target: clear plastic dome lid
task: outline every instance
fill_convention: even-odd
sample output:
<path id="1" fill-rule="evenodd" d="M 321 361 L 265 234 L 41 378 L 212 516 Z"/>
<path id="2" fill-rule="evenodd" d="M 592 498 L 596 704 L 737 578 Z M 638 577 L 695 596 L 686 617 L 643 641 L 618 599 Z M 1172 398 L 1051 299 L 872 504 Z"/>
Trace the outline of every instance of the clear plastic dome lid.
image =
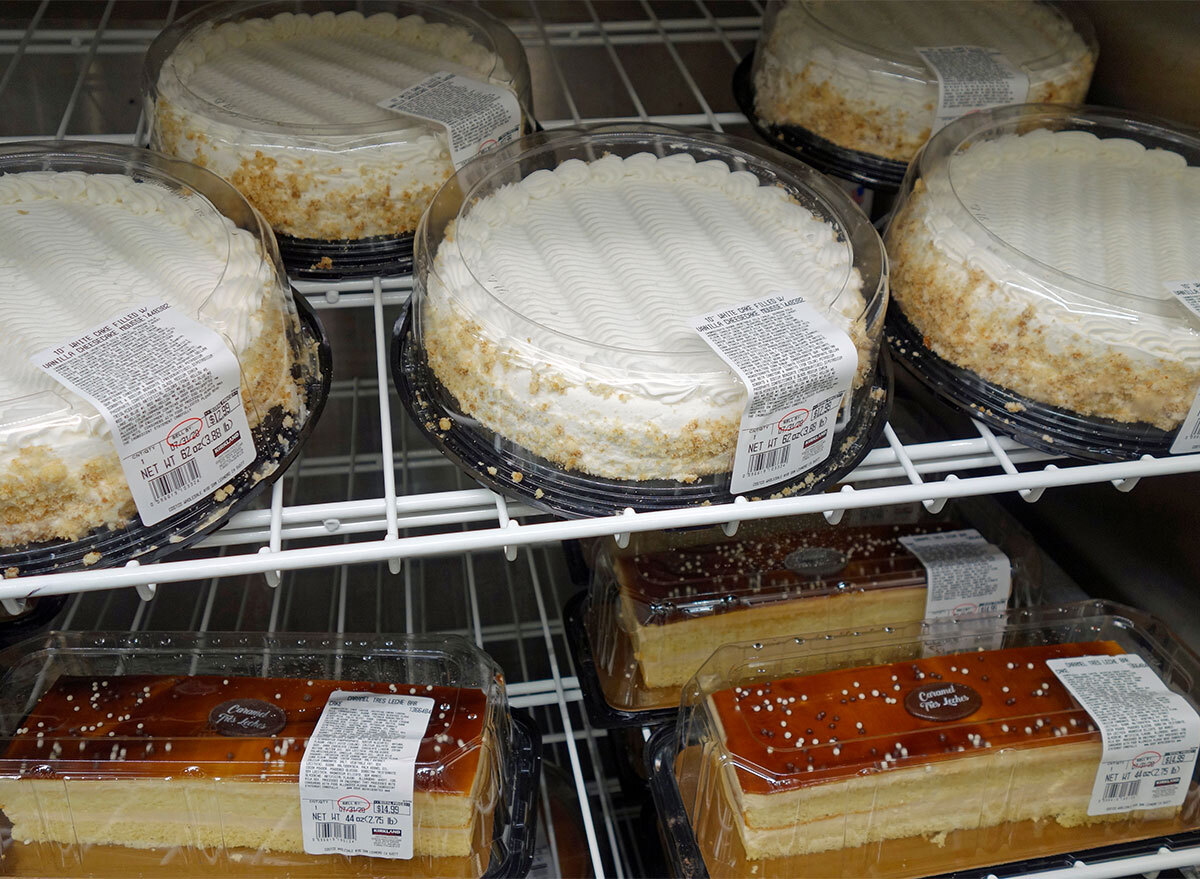
<path id="1" fill-rule="evenodd" d="M 487 174 L 464 193 L 452 238 L 441 247 L 433 270 L 455 302 L 471 308 L 496 336 L 527 340 L 531 356 L 574 360 L 583 374 L 608 370 L 613 377 L 643 375 L 692 384 L 694 375 L 726 376 L 730 373 L 687 321 L 690 316 L 791 287 L 813 298 L 848 331 L 879 307 L 879 266 L 874 277 L 862 277 L 850 226 L 857 217 L 839 217 L 846 205 L 803 168 L 773 167 L 746 144 L 689 136 L 583 134 L 560 131 L 533 138 L 463 175 L 464 180 Z"/>
<path id="2" fill-rule="evenodd" d="M 999 0 L 995 2 L 887 2 L 883 0 L 792 0 L 771 5 L 755 56 L 754 77 L 757 116 L 772 126 L 799 128 L 835 146 L 894 161 L 907 162 L 930 135 L 939 98 L 938 77 L 917 52 L 919 48 L 974 46 L 998 52 L 1028 79 L 1029 91 L 1016 99 L 1065 104 L 1083 101 L 1097 56 L 1095 37 L 1088 22 L 1074 11 L 1030 0 Z"/>
<path id="3" fill-rule="evenodd" d="M 340 257 L 349 272 L 411 262 L 411 245 L 363 253 L 328 247 L 314 251 L 295 242 L 355 242 L 411 236 L 428 201 L 454 169 L 446 128 L 437 122 L 379 106 L 435 75 L 453 75 L 509 96 L 524 128 L 531 127 L 532 109 L 528 63 L 519 40 L 495 18 L 473 7 L 392 0 L 346 5 L 315 1 L 213 3 L 186 16 L 157 36 L 147 55 L 142 77 L 152 148 L 205 166 L 234 184 L 285 238 L 281 242 L 290 268 L 316 271 Z"/>
<path id="4" fill-rule="evenodd" d="M 952 3 L 916 0 L 900 4 L 877 0 L 804 0 L 798 6 L 835 41 L 881 60 L 909 66 L 914 77 L 936 85 L 936 77 L 931 75 L 915 48 L 929 46 L 979 45 L 998 49 L 1017 65 L 1033 71 L 1051 70 L 1073 60 L 1095 45 L 1091 33 L 1079 34 L 1080 27 L 1063 9 L 1047 4 L 1017 0 L 997 0 L 993 2 Z"/>
<path id="5" fill-rule="evenodd" d="M 1016 109 L 957 127 L 957 133 L 930 146 L 917 165 L 927 178 L 940 158 L 947 164 L 927 185 L 939 189 L 946 182 L 960 209 L 975 222 L 962 224 L 964 233 L 989 251 L 1056 286 L 1062 299 L 1077 302 L 1080 311 L 1107 305 L 1129 310 L 1130 317 L 1155 315 L 1183 329 L 1200 322 L 1170 291 L 1166 281 L 1200 277 L 1200 255 L 1189 245 L 1200 231 L 1200 213 L 1189 210 L 1200 196 L 1200 138 L 1164 129 L 1153 131 L 1120 113 L 1050 111 L 1042 114 Z"/>
<path id="6" fill-rule="evenodd" d="M 25 143 L 0 147 L 0 240 L 7 243 L 0 278 L 0 318 L 7 330 L 0 368 L 0 547 L 79 537 L 98 526 L 123 526 L 133 514 L 130 490 L 119 463 L 110 425 L 93 404 L 46 373 L 30 360 L 36 353 L 66 344 L 135 309 L 158 301 L 215 333 L 237 360 L 243 405 L 251 429 L 273 414 L 292 413 L 303 423 L 303 392 L 298 383 L 318 369 L 297 335 L 296 314 L 270 231 L 260 217 L 231 186 L 203 169 L 144 150 L 95 144 Z M 110 383 L 114 384 L 124 368 L 113 363 Z M 144 404 L 152 409 L 163 401 L 151 395 Z"/>
<path id="7" fill-rule="evenodd" d="M 1177 430 L 1200 389 L 1200 320 L 1172 290 L 1200 276 L 1200 256 L 1193 244 L 1200 231 L 1200 138 L 1167 124 L 1105 109 L 1026 105 L 971 114 L 946 127 L 932 139 L 912 168 L 888 235 L 895 298 L 903 314 L 941 358 L 1034 401 L 1086 417 L 1171 433 Z M 1011 413 L 1028 404 L 1013 400 Z"/>
<path id="8" fill-rule="evenodd" d="M 887 286 L 884 255 L 873 229 L 845 194 L 808 169 L 734 137 L 631 128 L 619 130 L 557 131 L 531 136 L 465 166 L 438 194 L 418 231 L 414 305 L 417 340 L 454 410 L 561 467 L 611 479 L 689 481 L 730 471 L 736 427 L 748 400 L 745 385 L 692 326 L 697 316 L 779 293 L 796 293 L 851 341 L 854 399 L 869 392 Z"/>
<path id="9" fill-rule="evenodd" d="M 157 38 L 146 58 L 145 87 L 153 96 L 237 128 L 252 140 L 255 132 L 313 136 L 314 145 L 354 147 L 356 136 L 401 131 L 415 126 L 437 131 L 424 121 L 409 118 L 405 126 L 396 113 L 379 107 L 377 103 L 437 72 L 451 72 L 508 86 L 528 105 L 529 73 L 523 50 L 509 30 L 489 15 L 473 8 L 387 0 L 364 3 L 353 9 L 334 3 L 253 2 L 213 3 L 179 20 Z"/>

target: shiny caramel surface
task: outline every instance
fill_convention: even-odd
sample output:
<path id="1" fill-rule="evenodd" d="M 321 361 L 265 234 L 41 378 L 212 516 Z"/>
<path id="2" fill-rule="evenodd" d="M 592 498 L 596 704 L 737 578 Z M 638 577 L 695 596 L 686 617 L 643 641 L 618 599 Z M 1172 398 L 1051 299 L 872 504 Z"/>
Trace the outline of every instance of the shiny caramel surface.
<path id="1" fill-rule="evenodd" d="M 699 613 L 713 613 L 734 610 L 753 604 L 787 600 L 803 596 L 892 587 L 921 586 L 927 582 L 923 564 L 898 541 L 900 537 L 959 528 L 952 523 L 926 523 L 914 525 L 883 525 L 797 530 L 661 550 L 615 560 L 623 592 L 643 625 L 677 621 Z M 788 559 L 796 552 L 806 552 L 805 557 Z"/>
<path id="2" fill-rule="evenodd" d="M 966 756 L 992 748 L 1024 748 L 1101 739 L 1092 721 L 1045 664 L 1046 659 L 1124 653 L 1114 641 L 1020 647 L 931 657 L 868 667 L 851 668 L 727 689 L 710 697 L 723 732 L 723 745 L 735 766 L 741 786 L 746 793 L 767 794 L 846 779 L 872 769 L 895 769 Z M 966 716 L 942 721 L 915 716 L 905 704 L 910 692 L 937 693 L 953 683 L 978 694 L 978 706 Z"/>
<path id="3" fill-rule="evenodd" d="M 240 677 L 131 675 L 99 677 L 61 676 L 40 699 L 9 741 L 0 740 L 0 774 L 33 777 L 208 777 L 297 783 L 303 751 L 331 692 L 338 690 L 409 694 L 434 698 L 435 706 L 418 753 L 415 786 L 420 791 L 468 795 L 479 767 L 487 706 L 485 693 L 480 689 L 370 682 Z M 213 709 L 231 700 L 261 700 L 282 710 L 281 728 L 268 735 L 237 736 L 220 733 L 212 720 Z"/>

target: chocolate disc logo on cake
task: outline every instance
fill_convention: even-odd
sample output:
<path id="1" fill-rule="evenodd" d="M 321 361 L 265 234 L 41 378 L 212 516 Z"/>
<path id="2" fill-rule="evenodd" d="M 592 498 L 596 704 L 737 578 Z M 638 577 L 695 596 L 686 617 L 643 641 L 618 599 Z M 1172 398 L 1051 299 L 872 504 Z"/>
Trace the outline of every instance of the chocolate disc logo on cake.
<path id="1" fill-rule="evenodd" d="M 224 702 L 213 708 L 209 715 L 209 722 L 219 734 L 234 737 L 270 737 L 281 731 L 286 724 L 286 714 L 281 708 L 266 701 L 255 699 L 236 699 Z"/>
<path id="2" fill-rule="evenodd" d="M 938 681 L 934 683 L 913 688 L 907 694 L 904 701 L 905 709 L 914 716 L 921 719 L 939 722 L 947 722 L 964 718 L 972 714 L 981 707 L 982 701 L 980 694 L 970 686 L 961 683 Z"/>
<path id="3" fill-rule="evenodd" d="M 844 553 L 836 549 L 825 547 L 805 547 L 789 553 L 784 559 L 785 568 L 802 576 L 814 578 L 830 576 L 840 572 L 846 567 L 848 560 Z"/>

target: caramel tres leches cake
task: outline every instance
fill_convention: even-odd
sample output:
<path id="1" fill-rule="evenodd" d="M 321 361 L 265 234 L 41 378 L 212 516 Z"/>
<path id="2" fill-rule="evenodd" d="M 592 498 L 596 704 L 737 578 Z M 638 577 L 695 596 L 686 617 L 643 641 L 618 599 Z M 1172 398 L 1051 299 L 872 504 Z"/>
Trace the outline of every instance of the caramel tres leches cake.
<path id="1" fill-rule="evenodd" d="M 861 280 L 849 246 L 833 226 L 793 200 L 786 191 L 717 160 L 697 162 L 685 152 L 664 156 L 641 153 L 626 157 L 610 154 L 589 163 L 573 158 L 498 189 L 466 207 L 438 247 L 422 302 L 419 327 L 430 368 L 466 414 L 507 440 L 566 469 L 614 479 L 695 481 L 701 476 L 729 471 L 746 398 L 745 388 L 691 326 L 688 318 L 787 289 L 794 290 L 852 337 L 860 356 L 854 386 L 860 388 L 873 362 Z"/>
<path id="2" fill-rule="evenodd" d="M 887 235 L 895 300 L 935 354 L 992 382 L 1038 402 L 1120 422 L 1144 422 L 1166 431 L 1179 427 L 1200 385 L 1200 337 L 1193 319 L 1166 289 L 1166 282 L 1200 278 L 1200 168 L 1189 166 L 1181 155 L 1121 138 L 1099 138 L 1088 132 L 1039 130 L 978 140 L 931 168 L 915 187 Z"/>
<path id="3" fill-rule="evenodd" d="M 708 709 L 718 742 L 720 795 L 727 799 L 748 858 L 757 859 L 814 853 L 909 837 L 923 837 L 940 846 L 951 831 L 991 827 L 1004 822 L 1051 821 L 1066 827 L 1128 818 L 1130 813 L 1093 817 L 1087 812 L 1102 752 L 1100 732 L 1046 665 L 1048 658 L 1124 653 L 1115 642 L 1090 642 L 982 651 L 834 671 L 723 690 L 709 697 Z M 1170 818 L 1178 807 L 1137 812 L 1146 819 Z"/>
<path id="4" fill-rule="evenodd" d="M 690 679 L 714 650 L 722 644 L 923 619 L 925 613 L 927 585 L 924 565 L 898 542 L 900 536 L 948 529 L 954 526 L 887 526 L 883 525 L 785 532 L 773 536 L 730 540 L 617 558 L 614 563 L 619 592 L 621 628 L 628 632 L 641 675 L 647 687 L 680 687 Z"/>
<path id="5" fill-rule="evenodd" d="M 332 690 L 417 694 L 436 701 L 417 756 L 413 808 L 414 855 L 454 858 L 471 854 L 481 816 L 490 814 L 496 792 L 489 773 L 486 694 L 480 689 L 336 681 L 205 676 L 60 677 L 34 707 L 0 757 L 0 808 L 13 825 L 13 841 L 154 848 L 181 846 L 303 853 L 298 774 L 305 747 Z M 261 736 L 230 728 L 226 717 L 253 717 Z"/>
<path id="6" fill-rule="evenodd" d="M 315 14 L 283 12 L 273 16 L 203 24 L 185 36 L 163 64 L 154 90 L 152 146 L 203 166 L 231 182 L 262 213 L 277 232 L 302 239 L 341 240 L 411 234 L 432 195 L 454 171 L 443 127 L 381 108 L 377 104 L 441 71 L 513 88 L 512 77 L 494 51 L 476 41 L 465 27 L 384 13 L 370 16 L 348 10 Z"/>
<path id="7" fill-rule="evenodd" d="M 754 79 L 757 115 L 769 124 L 803 128 L 839 146 L 906 163 L 929 137 L 938 101 L 938 81 L 915 51 L 916 47 L 979 46 L 998 50 L 1029 77 L 1028 102 L 1069 103 L 1083 101 L 1095 63 L 1095 54 L 1071 24 L 1052 6 L 1034 1 L 950 3 L 916 0 L 900 3 L 877 0 L 789 0 L 783 4 L 759 48 Z"/>
<path id="8" fill-rule="evenodd" d="M 124 527 L 136 510 L 106 422 L 97 410 L 34 366 L 29 359 L 34 353 L 72 339 L 131 308 L 160 299 L 221 334 L 241 363 L 243 403 L 252 428 L 274 409 L 296 414 L 302 404 L 293 374 L 284 304 L 286 293 L 254 235 L 235 226 L 199 194 L 183 195 L 160 184 L 116 174 L 30 171 L 0 174 L 0 323 L 5 329 L 5 343 L 0 352 L 0 546 L 82 537 L 95 527 Z"/>

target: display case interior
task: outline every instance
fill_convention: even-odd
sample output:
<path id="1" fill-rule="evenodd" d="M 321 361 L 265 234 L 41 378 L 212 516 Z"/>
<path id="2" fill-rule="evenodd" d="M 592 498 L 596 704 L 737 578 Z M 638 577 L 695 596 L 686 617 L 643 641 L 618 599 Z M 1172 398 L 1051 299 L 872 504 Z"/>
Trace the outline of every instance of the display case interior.
<path id="1" fill-rule="evenodd" d="M 500 547 L 525 540 L 637 530 L 642 519 L 549 522 L 521 503 L 491 496 L 443 456 L 410 421 L 391 388 L 388 368 L 377 368 L 372 339 L 386 338 L 409 292 L 406 276 L 352 282 L 328 279 L 298 284 L 330 333 L 337 372 L 325 417 L 264 508 L 239 512 L 224 532 L 177 556 L 170 565 L 53 576 L 44 589 L 73 593 L 56 626 L 74 630 L 246 632 L 460 631 L 484 647 L 505 669 L 513 704 L 533 715 L 546 734 L 547 757 L 569 771 L 579 796 L 589 857 L 596 875 L 661 876 L 668 873 L 651 830 L 656 814 L 620 785 L 611 737 L 587 724 L 559 611 L 571 593 L 556 542 L 517 546 L 513 563 Z M 992 445 L 965 415 L 950 424 L 907 430 L 892 413 L 898 446 L 878 445 L 849 483 L 861 492 L 826 495 L 834 519 L 848 499 L 875 504 L 897 493 L 938 499 L 953 491 L 1003 492 L 1015 507 L 1041 514 L 1046 550 L 1062 554 L 1068 528 L 1084 536 L 1074 549 L 1090 564 L 1071 568 L 1092 591 L 1126 580 L 1135 602 L 1159 602 L 1194 640 L 1195 596 L 1187 581 L 1190 476 L 1165 476 L 1196 468 L 1185 459 L 1155 459 L 1096 467 L 1025 448 L 1001 435 Z M 531 82 L 539 117 L 549 127 L 620 119 L 753 133 L 728 90 L 734 67 L 755 46 L 762 7 L 742 0 L 704 0 L 702 7 L 686 3 L 532 3 L 482 0 L 524 43 L 534 75 Z M 10 138 L 84 136 L 133 143 L 141 131 L 137 81 L 145 50 L 163 27 L 201 3 L 0 3 L 0 134 Z M 1002 876 L 1066 869 L 1082 879 L 1157 870 L 1165 874 L 1200 858 L 1182 837 L 1147 841 L 1131 863 L 1129 849 L 1093 852 L 988 870 Z M 1155 63 L 1139 65 L 1143 80 L 1156 81 L 1172 57 L 1190 57 L 1182 27 L 1154 45 Z M 919 488 L 891 487 L 880 493 L 869 480 L 882 471 L 899 478 L 910 461 L 925 483 Z M 713 524 L 745 517 L 744 507 L 725 505 L 689 511 Z M 1108 3 L 1112 16 L 1132 21 L 1157 17 L 1148 4 Z M 0 581 L 0 596 L 21 597 L 26 590 Z M 378 559 L 405 556 L 399 575 Z M 1159 89 L 1187 102 L 1187 89 Z M 1107 531 L 1092 528 L 1100 517 L 1111 522 Z M 394 468 L 394 488 L 383 475 Z"/>

